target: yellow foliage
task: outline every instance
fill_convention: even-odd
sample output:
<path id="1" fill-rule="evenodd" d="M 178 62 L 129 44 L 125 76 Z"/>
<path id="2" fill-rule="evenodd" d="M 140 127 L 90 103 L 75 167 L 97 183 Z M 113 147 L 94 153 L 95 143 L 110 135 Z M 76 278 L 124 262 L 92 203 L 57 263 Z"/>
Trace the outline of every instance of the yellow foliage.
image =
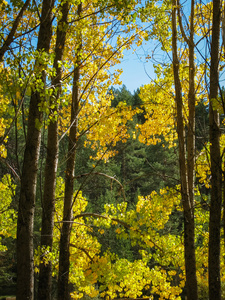
<path id="1" fill-rule="evenodd" d="M 5 174 L 0 182 L 0 235 L 6 237 L 10 237 L 15 238 L 16 236 L 16 227 L 17 215 L 13 208 L 11 208 L 11 203 L 14 196 L 16 186 L 12 183 L 11 175 L 7 174 L 6 175 Z M 5 246 L 3 246 L 0 242 L 0 251 L 4 251 L 7 250 Z M 1 238 L 0 236 L 0 240 L 1 242 Z"/>
<path id="2" fill-rule="evenodd" d="M 1 85 L 0 86 L 0 138 L 2 138 L 4 137 L 6 128 L 9 126 L 11 120 L 8 115 L 6 118 L 6 112 L 8 112 L 10 111 L 9 106 L 10 102 L 8 98 L 5 93 L 5 91 Z M 6 148 L 4 144 L 5 143 L 7 142 L 7 137 L 5 137 L 5 138 L 0 146 L 0 157 L 5 158 L 7 157 L 7 152 Z M 1 64 L 0 67 L 0 74 L 3 73 L 5 73 Z M 2 77 L 1 80 L 3 80 Z"/>
<path id="3" fill-rule="evenodd" d="M 165 136 L 164 137 L 171 147 L 173 145 L 176 138 L 175 123 L 175 104 L 174 99 L 170 92 L 171 88 L 168 84 L 163 88 L 153 83 L 149 83 L 151 84 L 146 85 L 140 89 L 140 97 L 144 103 L 143 107 L 144 106 L 146 113 L 145 117 L 147 121 L 143 124 L 138 124 L 137 126 L 140 131 L 139 139 L 142 143 L 151 144 L 155 144 L 161 141 L 161 136 Z"/>

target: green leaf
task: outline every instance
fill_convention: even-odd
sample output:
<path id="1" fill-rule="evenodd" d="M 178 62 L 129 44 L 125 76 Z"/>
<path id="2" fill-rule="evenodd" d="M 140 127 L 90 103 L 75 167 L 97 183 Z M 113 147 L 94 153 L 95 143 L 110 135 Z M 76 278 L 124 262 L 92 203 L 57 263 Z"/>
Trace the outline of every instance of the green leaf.
<path id="1" fill-rule="evenodd" d="M 36 118 L 35 121 L 35 128 L 39 130 L 42 128 L 42 122 L 40 122 L 40 120 Z"/>

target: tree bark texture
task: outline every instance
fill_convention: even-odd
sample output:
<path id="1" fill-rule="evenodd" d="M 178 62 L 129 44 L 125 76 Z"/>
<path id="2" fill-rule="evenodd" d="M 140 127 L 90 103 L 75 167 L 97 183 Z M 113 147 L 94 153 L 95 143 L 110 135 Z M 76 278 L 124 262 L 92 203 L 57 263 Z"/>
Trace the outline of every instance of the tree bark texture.
<path id="1" fill-rule="evenodd" d="M 58 103 L 61 93 L 62 66 L 58 64 L 63 60 L 63 55 L 66 38 L 65 24 L 67 24 L 67 20 L 69 9 L 69 4 L 67 0 L 61 7 L 62 15 L 57 27 L 57 33 L 55 51 L 55 57 L 53 66 L 56 71 L 56 75 L 52 80 L 52 87 L 53 85 L 57 93 L 51 98 L 51 103 L 54 107 L 51 113 L 53 118 L 50 122 L 48 129 L 47 152 L 45 171 L 44 193 L 42 207 L 42 218 L 41 241 L 41 247 L 47 248 L 52 252 L 53 235 L 54 221 L 55 199 L 56 176 L 58 163 L 58 122 L 54 113 L 57 115 L 58 109 Z M 48 263 L 41 263 L 39 275 L 38 296 L 39 300 L 51 300 L 52 282 L 52 264 L 50 260 Z"/>
<path id="2" fill-rule="evenodd" d="M 195 239 L 194 208 L 194 185 L 195 141 L 195 104 L 194 81 L 194 55 L 193 32 L 193 24 L 189 27 L 192 28 L 188 44 L 189 44 L 189 94 L 188 98 L 189 106 L 189 117 L 187 143 L 187 161 L 186 158 L 186 151 L 184 127 L 183 109 L 182 90 L 179 74 L 179 59 L 177 53 L 177 21 L 176 23 L 177 15 L 177 4 L 176 0 L 173 0 L 172 21 L 172 43 L 173 65 L 175 92 L 175 96 L 177 116 L 177 128 L 179 148 L 179 163 L 181 183 L 181 192 L 184 215 L 184 241 L 185 263 L 186 278 L 187 300 L 198 300 L 197 285 L 196 270 L 195 247 Z M 194 9 L 193 2 L 192 3 L 192 9 Z"/>
<path id="3" fill-rule="evenodd" d="M 213 107 L 213 101 L 218 97 L 219 77 L 219 73 L 218 69 L 219 61 L 219 50 L 220 28 L 220 0 L 213 0 L 213 22 L 212 29 L 211 52 L 210 81 L 210 93 L 209 98 L 210 102 L 209 113 L 209 124 L 210 146 L 211 168 L 211 195 L 210 210 L 209 233 L 209 255 L 208 260 L 209 282 L 209 300 L 220 300 L 221 298 L 220 264 L 220 238 L 221 216 L 222 194 L 222 172 L 221 167 L 220 144 L 219 114 Z"/>
<path id="4" fill-rule="evenodd" d="M 64 201 L 63 222 L 61 230 L 60 246 L 59 263 L 58 286 L 58 300 L 66 300 L 70 299 L 69 290 L 69 272 L 70 260 L 69 262 L 70 255 L 69 250 L 70 238 L 72 215 L 72 208 L 74 188 L 74 180 L 75 158 L 76 154 L 77 134 L 77 123 L 79 104 L 78 84 L 79 80 L 79 66 L 74 74 L 73 87 L 72 99 L 71 120 L 71 126 L 69 134 L 69 141 L 67 159 L 67 163 L 65 179 L 65 192 Z"/>
<path id="5" fill-rule="evenodd" d="M 65 179 L 65 193 L 64 198 L 63 221 L 61 230 L 60 245 L 59 261 L 58 284 L 58 300 L 70 300 L 69 281 L 70 257 L 70 251 L 69 247 L 70 241 L 70 236 L 72 225 L 72 220 L 73 214 L 72 212 L 74 188 L 74 182 L 75 160 L 76 154 L 78 125 L 79 103 L 79 88 L 80 68 L 79 64 L 80 58 L 80 52 L 82 47 L 81 40 L 81 35 L 79 32 L 78 35 L 77 40 L 80 45 L 77 51 L 77 58 L 75 62 L 74 76 L 73 81 L 72 99 L 71 108 L 71 115 L 69 137 L 69 142 L 68 147 L 66 172 Z M 78 4 L 78 16 L 80 16 L 82 9 L 82 4 Z"/>
<path id="6" fill-rule="evenodd" d="M 34 278 L 33 255 L 33 230 L 34 212 L 36 192 L 36 186 L 41 135 L 41 130 L 36 127 L 36 120 L 42 121 L 42 113 L 39 109 L 39 104 L 41 103 L 42 99 L 39 92 L 33 90 L 31 96 L 29 110 L 27 135 L 22 172 L 20 196 L 19 202 L 17 228 L 17 300 L 33 299 Z M 44 0 L 42 6 L 41 22 L 39 32 L 37 50 L 49 52 L 51 36 L 52 36 L 52 9 L 55 1 L 48 0 Z M 45 73 L 42 71 L 42 80 L 45 84 Z"/>

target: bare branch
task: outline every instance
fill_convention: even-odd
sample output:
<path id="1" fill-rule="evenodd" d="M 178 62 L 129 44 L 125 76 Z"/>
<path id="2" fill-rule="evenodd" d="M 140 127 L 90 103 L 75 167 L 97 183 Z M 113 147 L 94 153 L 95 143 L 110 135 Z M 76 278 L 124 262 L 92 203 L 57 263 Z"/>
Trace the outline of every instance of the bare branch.
<path id="1" fill-rule="evenodd" d="M 76 176 L 74 177 L 76 178 L 80 178 L 84 176 L 88 176 L 92 174 L 97 175 L 103 176 L 110 179 L 114 181 L 119 185 L 120 185 L 120 190 L 122 191 L 124 200 L 126 201 L 125 193 L 124 190 L 123 186 L 116 178 L 111 176 L 104 173 L 98 172 L 94 172 L 90 173 L 91 172 L 83 174 Z"/>
<path id="2" fill-rule="evenodd" d="M 30 0 L 26 0 L 26 1 L 21 9 L 14 22 L 10 32 L 5 41 L 3 45 L 0 49 L 0 63 L 3 59 L 3 57 L 5 53 L 8 49 L 10 44 L 12 43 L 13 39 L 13 38 L 18 27 L 20 21 L 23 15 L 23 14 L 27 8 L 30 2 Z"/>
<path id="3" fill-rule="evenodd" d="M 90 255 L 86 249 L 79 247 L 73 244 L 69 244 L 69 246 L 77 249 L 80 250 L 85 253 L 90 260 L 91 260 L 92 263 L 93 261 L 93 259 Z"/>
<path id="4" fill-rule="evenodd" d="M 177 0 L 177 12 L 179 24 L 181 30 L 182 36 L 187 44 L 189 44 L 189 39 L 188 39 L 184 30 L 184 29 L 181 16 L 180 6 L 180 2 L 181 1 Z"/>

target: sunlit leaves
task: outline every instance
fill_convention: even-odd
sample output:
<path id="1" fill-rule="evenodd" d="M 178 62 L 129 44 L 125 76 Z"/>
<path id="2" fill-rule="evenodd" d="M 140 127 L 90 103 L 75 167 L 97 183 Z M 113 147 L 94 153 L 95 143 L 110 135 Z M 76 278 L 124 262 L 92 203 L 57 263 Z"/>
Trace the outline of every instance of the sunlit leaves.
<path id="1" fill-rule="evenodd" d="M 141 297 L 144 290 L 150 291 L 150 295 L 157 295 L 163 299 L 178 299 L 184 285 L 183 273 L 179 270 L 183 267 L 183 248 L 181 238 L 174 235 L 160 233 L 168 221 L 173 209 L 179 206 L 179 196 L 175 190 L 164 189 L 158 194 L 154 192 L 148 198 L 140 197 L 135 211 L 129 211 L 125 202 L 119 203 L 115 206 L 111 204 L 105 205 L 105 214 L 96 219 L 95 215 L 86 223 L 82 217 L 75 218 L 72 229 L 70 243 L 71 258 L 70 281 L 75 284 L 76 288 L 71 295 L 73 299 L 79 299 L 86 295 L 93 297 L 97 296 L 114 298 L 118 297 L 128 297 L 130 298 Z M 107 228 L 114 226 L 119 237 L 123 236 L 125 227 L 127 231 L 127 238 L 134 240 L 144 248 L 140 252 L 142 259 L 131 262 L 125 258 L 120 258 L 111 252 L 114 249 L 110 249 L 106 252 L 100 255 L 100 245 L 97 240 L 93 237 L 92 232 L 96 226 L 100 228 Z M 53 239 L 58 240 L 59 236 L 58 228 L 62 219 L 61 210 L 64 188 L 64 184 L 62 179 L 58 178 L 57 190 L 56 221 L 56 227 Z M 87 202 L 81 195 L 77 195 L 74 208 L 74 214 L 80 215 L 84 212 Z M 48 251 L 46 258 L 51 259 L 57 269 L 57 261 L 54 254 L 50 254 L 47 249 L 39 249 L 37 254 L 41 257 L 40 253 Z M 175 286 L 172 283 L 175 278 L 180 283 Z M 162 220 L 162 223 L 158 223 L 157 220 Z M 101 235 L 105 230 L 101 229 Z M 164 267 L 168 265 L 168 270 Z M 152 267 L 149 266 L 153 263 Z"/>
<path id="2" fill-rule="evenodd" d="M 128 121 L 132 119 L 136 112 L 137 111 L 133 110 L 124 103 L 120 102 L 120 104 L 115 108 L 110 108 L 109 106 L 106 112 L 96 125 L 96 126 L 90 129 L 87 136 L 88 140 L 91 145 L 92 149 L 97 149 L 98 153 L 95 159 L 102 159 L 106 160 L 115 153 L 113 150 L 113 147 L 117 144 L 117 142 L 121 141 L 125 143 L 129 135 L 127 131 L 127 125 Z M 110 152 L 108 148 L 112 148 Z"/>
<path id="3" fill-rule="evenodd" d="M 120 296 L 121 297 L 137 297 L 141 296 L 144 289 L 150 289 L 150 293 L 159 295 L 163 299 L 173 299 L 181 293 L 184 282 L 183 273 L 178 271 L 184 265 L 182 239 L 178 236 L 170 234 L 163 234 L 163 230 L 168 221 L 171 214 L 174 209 L 179 209 L 180 197 L 176 190 L 164 189 L 158 194 L 154 192 L 147 197 L 140 197 L 136 206 L 136 210 L 127 210 L 127 203 L 123 202 L 116 205 L 109 204 L 105 205 L 105 214 L 97 219 L 93 219 L 95 226 L 99 226 L 107 228 L 111 225 L 115 228 L 118 238 L 126 239 L 130 239 L 133 245 L 138 244 L 141 248 L 140 253 L 143 259 L 132 262 L 116 257 L 108 252 L 104 254 L 104 258 L 100 258 L 91 265 L 92 273 L 98 273 L 98 279 L 102 284 L 100 287 L 100 295 L 114 297 Z M 170 282 L 174 277 L 179 278 L 180 286 L 173 286 Z M 163 266 L 169 266 L 170 271 L 167 273 Z M 151 261 L 154 267 L 149 266 Z"/>
<path id="4" fill-rule="evenodd" d="M 209 144 L 207 144 L 202 150 L 197 157 L 196 166 L 196 174 L 199 179 L 200 183 L 203 183 L 207 189 L 208 188 L 210 187 L 210 176 L 211 174 L 210 165 L 209 148 Z"/>
<path id="5" fill-rule="evenodd" d="M 3 237 L 11 237 L 15 238 L 16 232 L 16 213 L 12 206 L 12 202 L 14 195 L 16 186 L 13 183 L 10 175 L 8 174 L 4 176 L 0 182 L 0 236 Z M 7 250 L 5 246 L 0 243 L 0 251 L 3 251 Z M 1 238 L 0 241 L 1 243 Z"/>
<path id="6" fill-rule="evenodd" d="M 2 75 L 0 84 L 5 87 L 0 94 L 0 137 L 4 136 L 10 118 L 4 118 L 11 101 L 18 110 L 18 124 L 20 120 L 20 109 L 25 97 L 30 97 L 31 91 L 41 93 L 42 101 L 39 107 L 48 120 L 59 120 L 60 143 L 69 130 L 72 92 L 73 87 L 72 79 L 76 67 L 80 70 L 79 91 L 78 138 L 85 135 L 85 146 L 93 149 L 92 159 L 108 161 L 115 153 L 115 146 L 120 142 L 126 143 L 131 133 L 127 128 L 137 113 L 145 114 L 145 122 L 137 126 L 138 132 L 132 129 L 132 136 L 149 145 L 164 141 L 172 147 L 176 145 L 176 119 L 172 70 L 171 64 L 155 65 L 156 81 L 141 88 L 142 107 L 135 110 L 122 101 L 115 107 L 111 106 L 112 96 L 108 91 L 111 85 L 118 84 L 121 70 L 117 70 L 111 73 L 111 68 L 119 63 L 123 56 L 122 50 L 131 48 L 134 43 L 138 46 L 148 37 L 146 32 L 133 23 L 140 14 L 139 8 L 129 13 L 139 1 L 82 1 L 83 10 L 81 16 L 77 16 L 77 6 L 81 1 L 70 1 L 71 8 L 67 24 L 63 24 L 62 28 L 67 32 L 66 45 L 63 59 L 58 62 L 58 67 L 62 67 L 61 94 L 56 104 L 54 100 L 59 90 L 59 86 L 52 86 L 52 79 L 55 75 L 53 64 L 54 58 L 55 28 L 49 55 L 42 51 L 34 51 L 36 32 L 35 27 L 39 21 L 37 10 L 27 11 L 22 20 L 14 42 L 14 51 L 8 53 L 1 73 L 5 74 L 5 83 Z M 141 297 L 145 291 L 150 298 L 156 296 L 160 299 L 179 299 L 185 282 L 182 228 L 178 228 L 171 221 L 174 213 L 180 218 L 180 186 L 173 189 L 164 189 L 144 197 L 140 196 L 132 210 L 126 202 L 105 205 L 105 212 L 99 216 L 86 217 L 87 201 L 80 192 L 74 195 L 72 227 L 70 242 L 70 281 L 74 288 L 71 296 L 75 299 L 83 298 L 87 295 L 91 297 Z M 56 194 L 55 224 L 53 249 L 42 247 L 36 248 L 35 265 L 37 272 L 40 263 L 48 264 L 50 260 L 53 265 L 53 275 L 57 276 L 60 231 L 63 220 L 62 212 L 63 208 L 64 184 L 62 179 L 58 178 Z M 170 52 L 170 39 L 169 14 L 164 15 L 165 9 L 171 9 L 171 3 L 165 1 L 160 8 L 154 1 L 148 1 L 146 8 L 140 11 L 149 14 L 149 22 L 154 21 L 154 25 L 148 33 L 150 37 L 162 37 L 162 49 Z M 103 254 L 96 235 L 104 236 L 109 229 L 121 240 L 125 239 L 130 242 L 131 248 L 136 247 L 140 259 L 132 261 L 116 256 L 111 248 Z M 197 245 L 199 254 L 197 258 L 199 280 L 205 280 L 207 237 L 206 225 L 208 218 L 208 212 L 200 207 L 196 214 Z M 0 188 L 7 212 L 3 214 L 5 219 L 0 218 L 3 235 L 13 236 L 8 225 L 13 228 L 14 213 L 10 206 L 12 196 L 9 192 L 10 183 L 5 182 Z M 179 48 L 181 63 L 180 74 L 182 79 L 184 123 L 187 126 L 188 108 L 188 53 L 186 49 Z M 210 174 L 206 147 L 199 153 L 197 172 L 200 183 L 208 187 Z M 206 92 L 201 84 L 205 68 L 201 64 L 196 72 L 197 98 L 206 99 Z M 16 12 L 12 12 L 7 22 L 5 11 L 0 10 L 0 20 L 3 30 L 1 36 L 5 36 Z M 60 6 L 54 9 L 55 17 L 53 26 L 61 16 Z M 6 157 L 5 147 L 2 145 L 0 156 Z M 36 129 L 44 128 L 43 124 L 37 120 Z M 22 1 L 15 1 L 14 8 L 20 5 Z M 34 28 L 32 32 L 27 32 L 28 28 Z M 44 85 L 42 77 L 47 77 Z M 58 112 L 53 112 L 57 106 Z"/>
<path id="7" fill-rule="evenodd" d="M 138 202 L 136 207 L 137 213 L 141 214 L 140 215 L 139 220 L 139 226 L 144 225 L 151 228 L 159 229 L 163 229 L 165 224 L 168 220 L 171 213 L 174 208 L 174 206 L 179 205 L 180 200 L 179 195 L 175 192 L 168 189 L 162 189 L 158 195 L 154 190 L 149 196 L 145 197 L 139 197 Z"/>
<path id="8" fill-rule="evenodd" d="M 9 97 L 5 94 L 8 92 L 7 88 L 0 83 L 0 138 L 1 142 L 0 147 L 0 157 L 6 158 L 7 154 L 7 149 L 6 151 L 5 143 L 7 142 L 7 138 L 5 135 L 6 130 L 9 126 L 12 120 L 11 117 L 12 108 L 10 106 L 10 94 Z M 0 67 L 0 73 L 1 71 L 0 82 L 2 82 L 2 83 L 6 80 L 8 80 L 8 75 L 3 69 L 1 65 Z"/>
<path id="9" fill-rule="evenodd" d="M 164 137 L 171 147 L 173 145 L 176 138 L 175 123 L 175 107 L 174 96 L 173 98 L 171 83 L 166 81 L 162 82 L 159 81 L 158 84 L 151 83 L 145 86 L 140 89 L 140 98 L 142 99 L 146 113 L 145 117 L 146 121 L 145 123 L 137 126 L 140 131 L 139 140 L 144 143 L 149 144 L 155 144 L 161 141 L 161 136 L 165 136 Z"/>

